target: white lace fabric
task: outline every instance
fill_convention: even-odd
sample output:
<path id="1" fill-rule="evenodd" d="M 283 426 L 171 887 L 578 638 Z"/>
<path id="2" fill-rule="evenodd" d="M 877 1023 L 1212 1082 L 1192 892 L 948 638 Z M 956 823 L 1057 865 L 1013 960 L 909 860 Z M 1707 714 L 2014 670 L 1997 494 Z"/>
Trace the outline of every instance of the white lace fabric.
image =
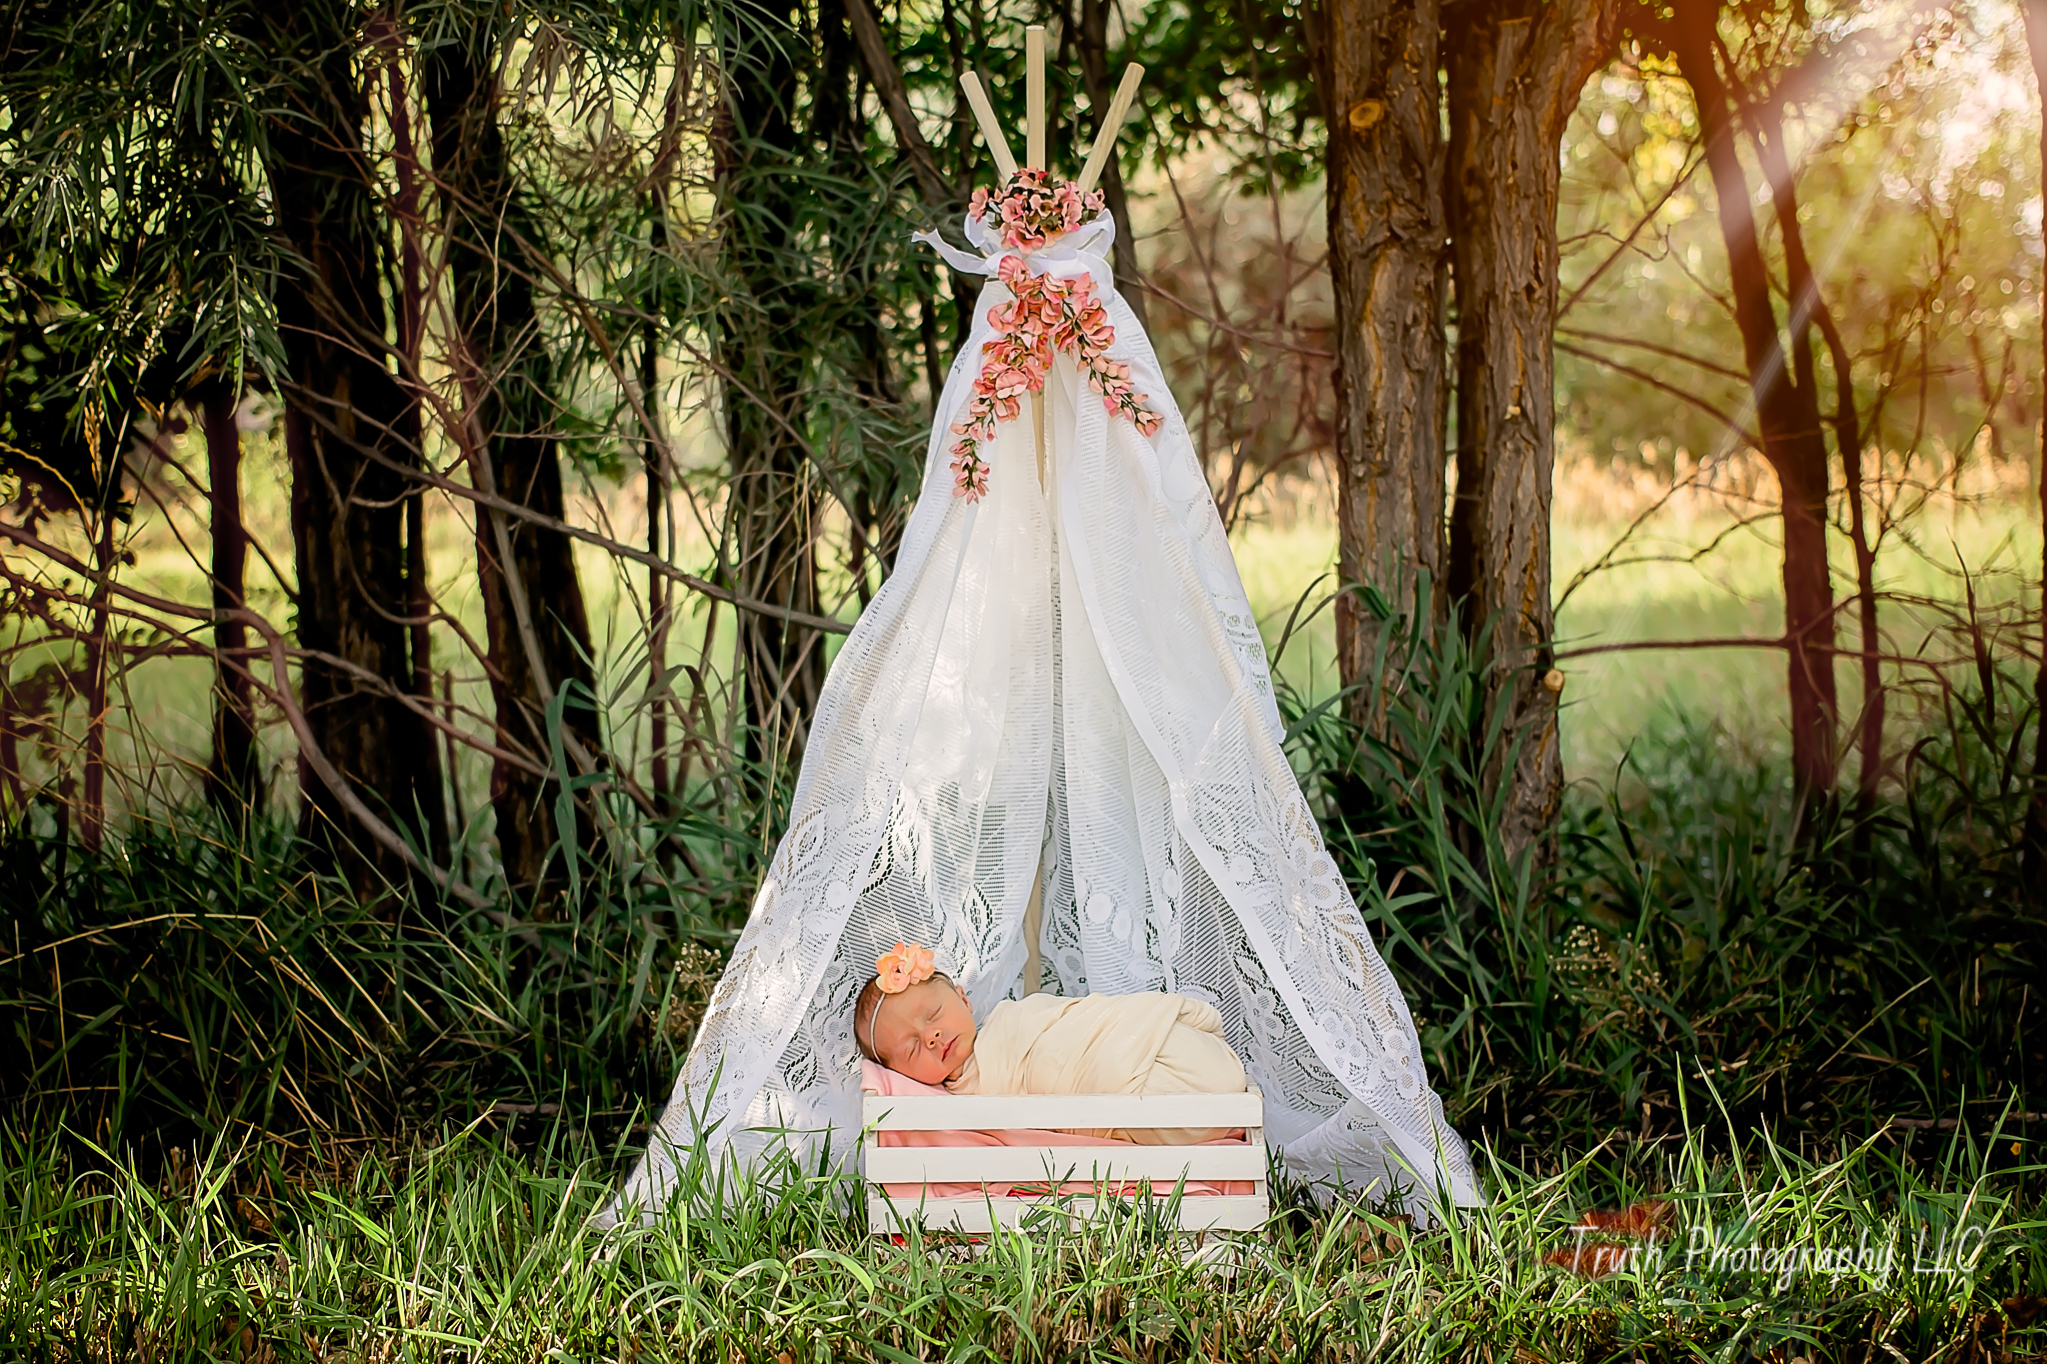
<path id="1" fill-rule="evenodd" d="M 1007 289 L 991 278 L 937 407 L 922 487 L 895 567 L 834 659 L 811 728 L 785 832 L 646 1154 L 597 1221 L 610 1225 L 632 1207 L 647 1217 L 677 1190 L 679 1163 L 701 1139 L 710 1158 L 749 1161 L 777 1142 L 850 1156 L 860 1129 L 859 1059 L 851 1034 L 852 1004 L 880 954 L 898 940 L 924 942 L 981 1014 L 1023 990 L 1025 907 L 1043 866 L 1043 988 L 1067 994 L 1169 990 L 1212 1003 L 1266 1103 L 1268 1137 L 1295 1178 L 1395 1198 L 1426 1225 L 1439 1198 L 1464 1207 L 1486 1201 L 1466 1148 L 1428 1082 L 1415 1027 L 1286 761 L 1265 651 L 1196 452 L 1149 341 L 1109 275 L 1110 218 L 1104 216 L 1032 253 L 1006 252 L 970 218 L 980 257 L 943 248 L 955 267 L 991 275 L 1003 254 L 1021 254 L 1033 270 L 1094 275 L 1117 336 L 1111 351 L 1165 422 L 1151 439 L 1106 412 L 1070 355 L 1057 355 L 1044 392 L 1046 484 L 1041 492 L 1030 410 L 996 428 L 987 496 L 973 505 L 955 496 L 946 453 Z"/>

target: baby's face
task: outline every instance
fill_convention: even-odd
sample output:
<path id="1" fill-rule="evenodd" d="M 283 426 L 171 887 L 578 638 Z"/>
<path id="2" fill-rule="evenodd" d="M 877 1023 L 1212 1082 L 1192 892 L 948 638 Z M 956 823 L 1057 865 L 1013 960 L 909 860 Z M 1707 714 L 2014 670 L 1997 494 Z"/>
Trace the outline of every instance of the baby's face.
<path id="1" fill-rule="evenodd" d="M 952 983 L 930 979 L 896 994 L 884 996 L 876 1012 L 871 1040 L 884 1066 L 925 1084 L 938 1085 L 958 1074 L 972 1053 L 976 1026 L 964 991 Z"/>

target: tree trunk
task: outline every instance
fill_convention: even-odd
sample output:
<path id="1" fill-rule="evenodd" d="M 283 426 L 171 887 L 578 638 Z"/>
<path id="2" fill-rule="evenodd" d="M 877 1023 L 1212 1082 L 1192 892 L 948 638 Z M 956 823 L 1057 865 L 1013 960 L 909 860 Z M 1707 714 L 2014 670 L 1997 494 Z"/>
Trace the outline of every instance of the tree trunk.
<path id="1" fill-rule="evenodd" d="M 1809 324 L 1817 325 L 1828 348 L 1836 383 L 1836 409 L 1833 419 L 1837 455 L 1843 468 L 1858 608 L 1862 707 L 1859 723 L 1858 804 L 1866 813 L 1874 807 L 1884 766 L 1883 747 L 1886 699 L 1882 678 L 1874 547 L 1868 532 L 1861 464 L 1862 442 L 1854 391 L 1852 358 L 1827 305 L 1804 248 L 1796 188 L 1785 145 L 1781 107 L 1774 99 L 1756 100 L 1739 80 L 1731 78 L 1726 86 L 1752 133 L 1752 146 L 1769 185 L 1784 252 L 1790 308 L 1789 329 L 1795 350 L 1794 378 L 1818 411 L 1818 387 L 1812 359 Z M 1870 829 L 1861 824 L 1856 835 L 1860 845 L 1867 845 Z"/>
<path id="2" fill-rule="evenodd" d="M 1445 255 L 1438 62 L 1439 8 L 1435 0 L 1325 0 L 1309 30 L 1328 133 L 1326 187 L 1337 353 L 1335 369 L 1339 570 L 1343 582 L 1370 584 L 1404 610 L 1423 578 L 1430 584 L 1430 624 L 1442 611 L 1444 449 L 1442 404 L 1444 393 L 1443 270 Z M 1338 662 L 1345 685 L 1369 680 L 1380 637 L 1373 613 L 1349 592 L 1336 602 Z M 1368 684 L 1353 694 L 1352 714 L 1373 724 L 1379 688 Z"/>
<path id="3" fill-rule="evenodd" d="M 422 81 L 442 202 L 446 259 L 458 338 L 457 370 L 464 388 L 467 429 L 459 434 L 477 487 L 559 520 L 567 515 L 557 444 L 547 432 L 554 424 L 553 375 L 537 340 L 529 242 L 498 122 L 497 51 L 482 24 L 425 51 Z M 546 712 L 555 695 L 566 690 L 564 744 L 594 755 L 600 747 L 586 610 L 568 536 L 477 506 L 477 553 L 491 667 L 497 744 L 508 751 L 526 751 L 546 765 L 553 748 Z M 559 835 L 589 842 L 589 827 L 558 831 L 546 781 L 502 759 L 494 760 L 491 787 L 500 851 L 509 885 L 536 887 Z"/>
<path id="4" fill-rule="evenodd" d="M 243 607 L 247 534 L 242 520 L 239 487 L 240 446 L 236 416 L 237 394 L 224 375 L 208 381 L 200 395 L 202 424 L 207 448 L 210 510 L 212 607 L 221 614 L 214 631 L 217 654 L 213 725 L 213 757 L 205 778 L 208 798 L 223 814 L 241 828 L 261 799 L 251 680 L 247 671 L 247 629 L 243 622 L 225 615 Z"/>
<path id="5" fill-rule="evenodd" d="M 358 76 L 353 15 L 330 0 L 256 10 L 256 38 L 286 71 L 305 73 L 285 89 L 267 132 L 267 170 L 281 244 L 305 265 L 280 277 L 275 301 L 288 369 L 286 437 L 292 472 L 292 521 L 298 580 L 298 643 L 361 667 L 379 686 L 312 657 L 303 664 L 300 691 L 314 741 L 342 778 L 358 785 L 365 800 L 411 823 L 419 759 L 415 719 L 397 698 L 412 685 L 403 617 L 407 598 L 401 528 L 405 480 L 391 465 L 407 458 L 393 434 L 406 400 L 381 360 L 390 316 L 379 286 L 379 245 L 371 175 L 362 151 L 368 101 Z M 365 897 L 376 896 L 405 876 L 399 857 L 350 829 L 346 810 L 309 764 L 301 763 L 302 827 L 329 865 Z"/>
<path id="6" fill-rule="evenodd" d="M 666 682 L 670 606 L 666 576 L 650 566 L 647 575 L 649 649 L 647 703 L 650 723 L 651 789 L 658 800 L 671 793 L 668 757 L 668 717 L 671 699 Z M 664 448 L 652 429 L 642 431 L 642 459 L 647 507 L 647 552 L 652 556 L 665 559 L 663 532 L 668 522 L 668 497 Z M 639 390 L 651 420 L 658 404 L 658 350 L 657 301 L 650 301 L 640 340 Z M 657 250 L 665 237 L 665 203 L 659 196 L 653 197 L 654 228 Z"/>
<path id="7" fill-rule="evenodd" d="M 802 381 L 806 347 L 797 263 L 784 256 L 801 212 L 798 137 L 789 115 L 797 88 L 791 6 L 784 3 L 750 12 L 721 35 L 720 78 L 726 82 L 714 147 L 722 213 L 721 248 L 727 275 L 743 298 L 721 326 L 720 355 L 730 375 L 724 396 L 730 467 L 731 569 L 738 592 L 804 613 L 819 611 L 814 525 L 817 501 L 806 462 Z M 738 625 L 745 751 L 760 795 L 773 790 L 776 767 L 799 757 L 825 672 L 822 642 L 815 632 L 769 615 L 742 612 Z"/>
<path id="8" fill-rule="evenodd" d="M 1143 328 L 1149 330 L 1125 188 L 1121 175 L 1121 157 L 1113 151 L 1104 164 L 1098 184 L 1115 225 L 1113 269 L 1121 292 Z M 1080 0 L 1077 29 L 1077 50 L 1097 136 L 1101 136 L 1101 122 L 1122 74 L 1111 75 L 1108 68 L 1107 23 L 1109 0 Z M 1076 144 L 1075 156 L 1084 154 L 1083 146 Z M 1078 165 L 1069 173 L 1078 173 Z"/>
<path id="9" fill-rule="evenodd" d="M 399 227 L 398 310 L 401 381 L 409 397 L 397 430 L 409 466 L 424 461 L 422 404 L 418 390 L 423 381 L 422 360 L 425 317 L 419 163 L 397 25 L 394 18 L 377 24 L 378 40 L 388 47 L 389 114 L 398 192 L 393 206 Z M 438 732 L 423 716 L 435 705 L 431 620 L 434 607 L 428 579 L 424 522 L 425 488 L 413 487 L 405 502 L 407 605 L 412 694 L 424 709 L 414 717 L 419 755 L 414 799 L 425 822 L 433 862 L 446 865 L 450 845 Z"/>
<path id="10" fill-rule="evenodd" d="M 2044 829 L 2048 829 L 2048 800 L 2044 800 L 2043 774 L 2048 772 L 2048 661 L 2037 666 L 2034 692 L 2036 721 L 2032 790 L 2026 814 L 2027 837 L 2023 840 L 2022 877 L 2037 904 L 2048 887 L 2048 839 L 2044 839 Z M 2023 6 L 2025 38 L 2036 83 L 2039 137 L 2037 172 L 2048 180 L 2048 9 L 2038 0 Z M 2035 425 L 2037 495 L 2044 524 L 2048 524 L 2048 420 Z M 2040 605 L 2044 618 L 2048 618 L 2048 563 L 2044 561 Z"/>
<path id="11" fill-rule="evenodd" d="M 659 272 L 643 301 L 639 340 L 638 400 L 642 409 L 641 451 L 647 508 L 648 555 L 665 561 L 674 551 L 674 521 L 669 499 L 669 446 L 660 398 L 659 360 L 664 299 Z M 678 771 L 671 768 L 669 757 L 669 716 L 678 703 L 666 677 L 672 594 L 667 578 L 650 564 L 647 573 L 648 683 L 645 703 L 648 709 L 651 790 L 658 802 L 687 789 L 688 759 L 685 755 Z M 674 66 L 665 100 L 661 149 L 649 174 L 645 205 L 649 226 L 649 257 L 658 266 L 670 249 L 669 198 L 682 135 L 681 118 L 696 65 L 693 36 L 686 30 L 671 34 Z"/>
<path id="12" fill-rule="evenodd" d="M 1552 824 L 1563 792 L 1555 691 L 1546 686 L 1553 632 L 1550 541 L 1554 432 L 1552 341 L 1557 303 L 1559 143 L 1584 83 L 1613 43 L 1613 0 L 1477 0 L 1448 25 L 1445 37 L 1450 136 L 1445 192 L 1453 252 L 1457 326 L 1456 491 L 1450 519 L 1447 588 L 1462 607 L 1464 629 L 1496 667 L 1493 701 L 1508 711 L 1486 786 L 1510 783 L 1499 834 L 1510 858 L 1540 840 Z"/>
<path id="13" fill-rule="evenodd" d="M 79 829 L 81 847 L 88 853 L 96 853 L 102 848 L 105 826 L 105 728 L 109 689 L 110 580 L 115 565 L 113 539 L 114 514 L 112 504 L 118 496 L 118 473 L 114 473 L 114 490 L 103 498 L 96 514 L 93 567 L 100 576 L 91 595 L 84 678 L 87 725 L 85 736 L 82 805 Z"/>
<path id="14" fill-rule="evenodd" d="M 1790 326 L 1792 355 L 1781 347 L 1771 286 L 1752 215 L 1750 182 L 1738 159 L 1729 95 L 1714 58 L 1717 5 L 1678 5 L 1670 32 L 1682 74 L 1693 90 L 1717 202 L 1717 216 L 1729 263 L 1731 290 L 1765 456 L 1780 483 L 1784 540 L 1782 580 L 1784 592 L 1794 780 L 1803 799 L 1831 793 L 1835 782 L 1837 705 L 1833 665 L 1835 633 L 1826 539 L 1829 464 L 1815 392 L 1809 319 L 1795 313 Z"/>

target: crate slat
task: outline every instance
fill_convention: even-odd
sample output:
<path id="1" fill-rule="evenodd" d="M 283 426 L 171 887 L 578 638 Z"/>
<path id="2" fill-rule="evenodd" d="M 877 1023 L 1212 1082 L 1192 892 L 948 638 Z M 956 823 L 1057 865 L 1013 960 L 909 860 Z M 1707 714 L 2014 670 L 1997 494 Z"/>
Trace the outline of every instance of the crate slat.
<path id="1" fill-rule="evenodd" d="M 986 1233 L 995 1225 L 1014 1228 L 1035 1208 L 1057 1206 L 1084 1220 L 1098 1214 L 1104 1201 L 1081 1195 L 1057 1200 L 1013 1197 L 928 1199 L 923 1201 L 890 1198 L 878 1193 L 869 1198 L 870 1229 L 876 1234 L 886 1234 L 920 1224 L 927 1228 Z M 1262 1226 L 1270 1216 L 1269 1200 L 1261 1195 L 1187 1196 L 1180 1201 L 1177 1225 L 1184 1230 L 1253 1230 Z M 1128 1204 L 1129 1199 L 1112 1200 Z"/>
<path id="2" fill-rule="evenodd" d="M 912 1224 L 974 1232 L 1015 1225 L 1032 1210 L 1055 1205 L 1080 1218 L 1092 1217 L 1108 1202 L 1130 1203 L 1131 1196 L 1050 1195 L 1026 1197 L 892 1198 L 882 1184 L 1021 1182 L 1112 1182 L 1196 1180 L 1250 1181 L 1251 1195 L 1186 1195 L 1179 1203 L 1178 1226 L 1185 1230 L 1248 1230 L 1262 1226 L 1270 1214 L 1262 1097 L 1254 1086 L 1242 1093 L 1202 1095 L 863 1096 L 863 1165 L 869 1188 L 870 1227 L 878 1235 Z M 1243 1127 L 1247 1142 L 1220 1146 L 1049 1146 L 883 1147 L 878 1140 L 879 1131 L 1150 1128 Z"/>
<path id="3" fill-rule="evenodd" d="M 1054 1129 L 1258 1127 L 1263 1123 L 1263 1104 L 1256 1091 L 1211 1095 L 1060 1095 L 863 1096 L 863 1123 L 876 1130 L 992 1130 L 1022 1128 Z"/>
<path id="4" fill-rule="evenodd" d="M 872 1183 L 1035 1181 L 1049 1178 L 1120 1181 L 1129 1179 L 1262 1180 L 1268 1171 L 1264 1147 L 1240 1144 L 1223 1146 L 1011 1147 L 866 1147 L 864 1175 Z"/>

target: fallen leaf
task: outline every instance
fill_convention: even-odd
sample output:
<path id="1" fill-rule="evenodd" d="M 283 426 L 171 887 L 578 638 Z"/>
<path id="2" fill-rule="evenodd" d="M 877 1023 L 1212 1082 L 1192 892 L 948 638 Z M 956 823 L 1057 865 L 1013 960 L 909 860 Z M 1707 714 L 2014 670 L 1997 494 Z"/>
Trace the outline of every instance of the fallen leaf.
<path id="1" fill-rule="evenodd" d="M 1568 1249 L 1550 1252 L 1543 1256 L 1543 1262 L 1559 1266 L 1583 1277 L 1599 1277 L 1625 1268 L 1636 1247 L 1623 1242 L 1604 1241 L 1580 1244 Z"/>
<path id="2" fill-rule="evenodd" d="M 1673 1208 L 1666 1200 L 1640 1200 L 1621 1211 L 1594 1209 L 1583 1211 L 1573 1225 L 1574 1230 L 1589 1230 L 1652 1239 L 1661 1239 L 1668 1234 L 1673 1217 Z"/>

